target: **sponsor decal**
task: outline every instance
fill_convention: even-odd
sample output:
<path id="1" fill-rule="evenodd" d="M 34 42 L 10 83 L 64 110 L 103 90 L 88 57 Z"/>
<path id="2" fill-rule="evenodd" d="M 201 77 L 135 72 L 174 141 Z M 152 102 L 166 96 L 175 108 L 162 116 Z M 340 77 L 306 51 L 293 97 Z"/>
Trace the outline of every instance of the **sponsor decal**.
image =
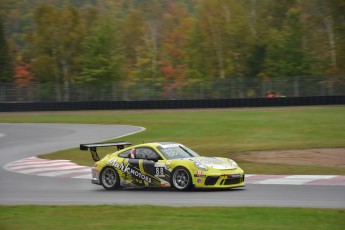
<path id="1" fill-rule="evenodd" d="M 226 169 L 234 169 L 235 167 L 231 165 L 231 164 L 220 159 L 208 157 L 197 157 L 199 158 L 191 159 L 194 161 L 198 163 L 203 164 L 210 167 L 218 169 L 222 168 L 222 167 Z"/>
<path id="2" fill-rule="evenodd" d="M 165 175 L 164 171 L 164 167 L 155 167 L 155 177 L 164 177 Z"/>
<path id="3" fill-rule="evenodd" d="M 179 147 L 179 144 L 168 144 L 164 145 L 161 145 L 162 148 L 168 148 Z"/>
<path id="4" fill-rule="evenodd" d="M 165 167 L 164 163 L 155 163 L 154 168 L 155 166 L 155 177 L 165 177 Z"/>
<path id="5" fill-rule="evenodd" d="M 194 177 L 205 178 L 206 178 L 206 175 L 196 175 L 195 173 Z"/>
<path id="6" fill-rule="evenodd" d="M 197 183 L 202 183 L 202 180 L 201 179 L 197 179 Z"/>
<path id="7" fill-rule="evenodd" d="M 156 167 L 163 167 L 166 165 L 163 163 L 156 162 L 154 165 Z"/>
<path id="8" fill-rule="evenodd" d="M 168 182 L 162 181 L 161 183 L 161 187 L 170 187 L 170 184 Z"/>
<path id="9" fill-rule="evenodd" d="M 165 167 L 168 171 L 170 168 L 171 160 L 167 160 L 165 166 Z"/>
<path id="10" fill-rule="evenodd" d="M 195 173 L 197 174 L 194 174 L 194 177 L 199 177 L 204 178 L 207 176 L 202 174 L 204 173 L 200 170 Z"/>
<path id="11" fill-rule="evenodd" d="M 211 165 L 219 164 L 222 165 L 226 162 L 220 160 L 216 158 L 204 157 L 202 157 L 194 161 L 204 164 Z"/>
<path id="12" fill-rule="evenodd" d="M 152 179 L 135 168 L 131 167 L 130 164 L 124 165 L 123 161 L 121 164 L 118 162 L 116 161 L 119 159 L 115 158 L 108 161 L 107 164 L 110 165 L 119 170 L 134 177 L 135 178 L 143 180 L 149 183 L 153 182 L 152 181 Z"/>
<path id="13" fill-rule="evenodd" d="M 178 156 L 178 152 L 174 151 L 176 150 L 172 148 L 166 148 L 165 150 L 164 148 L 164 153 L 170 157 Z"/>

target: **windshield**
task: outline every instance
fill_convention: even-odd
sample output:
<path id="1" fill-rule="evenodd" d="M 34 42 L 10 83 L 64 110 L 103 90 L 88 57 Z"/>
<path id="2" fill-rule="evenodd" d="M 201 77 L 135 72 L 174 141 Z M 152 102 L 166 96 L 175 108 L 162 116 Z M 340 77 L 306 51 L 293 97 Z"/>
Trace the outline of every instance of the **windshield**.
<path id="1" fill-rule="evenodd" d="M 165 156 L 165 158 L 169 160 L 174 159 L 182 158 L 199 157 L 199 156 L 197 153 L 190 149 L 182 145 L 178 144 L 170 144 L 168 145 L 162 145 L 157 147 L 160 152 Z"/>

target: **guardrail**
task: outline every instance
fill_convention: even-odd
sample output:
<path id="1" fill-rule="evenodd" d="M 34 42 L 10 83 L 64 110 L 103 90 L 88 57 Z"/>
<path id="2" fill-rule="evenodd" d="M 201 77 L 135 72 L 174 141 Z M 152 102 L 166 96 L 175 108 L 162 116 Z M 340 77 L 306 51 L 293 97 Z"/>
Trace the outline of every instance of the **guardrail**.
<path id="1" fill-rule="evenodd" d="M 172 109 L 195 108 L 220 108 L 243 107 L 254 107 L 277 106 L 295 106 L 318 105 L 336 105 L 345 104 L 345 95 L 340 96 L 321 96 L 309 97 L 263 98 L 237 99 L 219 99 L 197 100 L 160 100 L 138 101 L 91 101 L 69 102 L 49 102 L 27 103 L 0 103 L 0 112 L 14 112 L 37 111 L 65 111 L 88 110 L 118 110 L 141 109 Z"/>

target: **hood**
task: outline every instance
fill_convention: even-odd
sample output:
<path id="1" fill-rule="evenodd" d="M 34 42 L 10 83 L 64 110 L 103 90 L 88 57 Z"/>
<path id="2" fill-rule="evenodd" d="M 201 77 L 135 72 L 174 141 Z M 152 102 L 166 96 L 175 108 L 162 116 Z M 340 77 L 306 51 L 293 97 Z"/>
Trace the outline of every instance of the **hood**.
<path id="1" fill-rule="evenodd" d="M 212 157 L 195 157 L 189 159 L 195 162 L 197 162 L 206 166 L 214 169 L 223 170 L 236 169 L 237 167 L 236 165 L 232 165 L 229 161 L 218 158 Z"/>

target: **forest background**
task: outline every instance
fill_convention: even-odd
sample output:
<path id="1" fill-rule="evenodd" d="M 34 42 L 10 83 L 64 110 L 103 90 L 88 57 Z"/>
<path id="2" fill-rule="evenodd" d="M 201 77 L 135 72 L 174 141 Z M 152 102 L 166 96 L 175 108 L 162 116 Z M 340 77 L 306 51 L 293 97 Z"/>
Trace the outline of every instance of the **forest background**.
<path id="1" fill-rule="evenodd" d="M 317 94 L 322 94 L 325 90 L 330 94 L 344 94 L 345 86 L 345 1 L 340 0 L 187 0 L 34 0 L 0 0 L 0 101 L 41 100 L 63 101 L 84 100 L 184 99 L 205 98 L 262 97 L 269 91 L 277 88 L 286 96 L 303 96 L 302 89 L 314 84 L 318 86 Z M 8 97 L 9 92 L 15 92 L 16 97 Z M 135 97 L 139 90 L 141 97 Z"/>

